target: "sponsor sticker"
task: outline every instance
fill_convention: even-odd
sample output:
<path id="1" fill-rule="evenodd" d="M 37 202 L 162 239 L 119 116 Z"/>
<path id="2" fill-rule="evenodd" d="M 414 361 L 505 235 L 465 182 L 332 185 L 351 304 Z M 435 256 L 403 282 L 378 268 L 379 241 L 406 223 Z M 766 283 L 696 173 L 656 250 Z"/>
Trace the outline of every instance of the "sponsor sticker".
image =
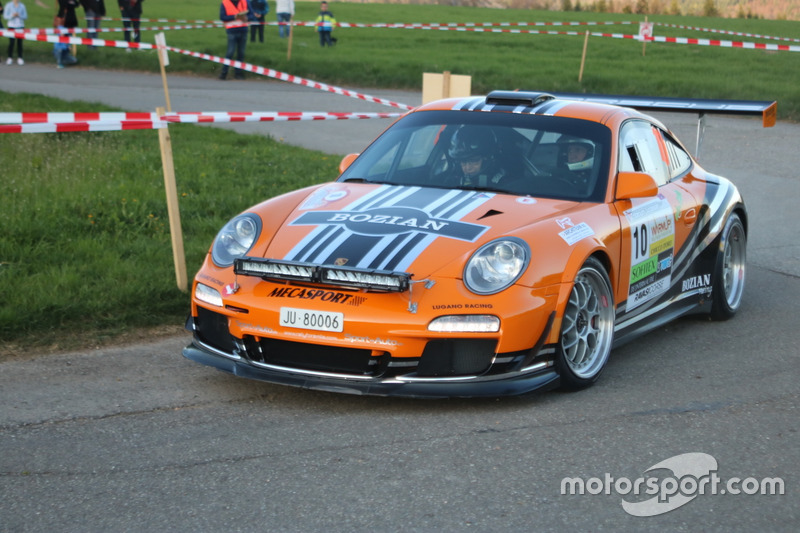
<path id="1" fill-rule="evenodd" d="M 349 192 L 343 185 L 332 185 L 320 189 L 311 194 L 298 209 L 302 210 L 318 209 L 331 203 L 342 199 L 348 196 Z"/>
<path id="2" fill-rule="evenodd" d="M 559 235 L 567 244 L 571 246 L 583 239 L 594 235 L 595 233 L 587 223 L 583 222 L 575 226 L 569 227 L 560 232 Z"/>
<path id="3" fill-rule="evenodd" d="M 660 197 L 628 210 L 624 213 L 630 225 L 630 239 L 631 267 L 629 275 L 629 286 L 626 310 L 629 311 L 640 305 L 661 295 L 669 289 L 671 282 L 675 235 L 675 227 L 672 207 L 666 199 Z"/>
<path id="4" fill-rule="evenodd" d="M 367 298 L 359 295 L 330 290 L 285 286 L 273 288 L 267 297 L 274 298 L 289 298 L 307 300 L 316 300 L 339 304 L 345 304 L 358 306 L 365 302 Z"/>
<path id="5" fill-rule="evenodd" d="M 315 211 L 305 213 L 293 221 L 290 225 L 341 225 L 357 234 L 378 236 L 407 233 L 413 231 L 473 242 L 487 229 L 485 226 L 453 220 L 432 217 L 420 209 L 400 207 L 372 209 L 359 212 L 349 211 Z"/>

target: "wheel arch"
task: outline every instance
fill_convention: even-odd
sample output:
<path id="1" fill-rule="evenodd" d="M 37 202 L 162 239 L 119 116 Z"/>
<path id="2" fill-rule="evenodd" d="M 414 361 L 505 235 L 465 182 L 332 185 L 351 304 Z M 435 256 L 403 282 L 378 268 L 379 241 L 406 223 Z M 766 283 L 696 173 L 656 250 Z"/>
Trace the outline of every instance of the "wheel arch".
<path id="1" fill-rule="evenodd" d="M 557 342 L 561 328 L 561 324 L 571 291 L 577 275 L 580 270 L 590 258 L 598 261 L 605 271 L 611 285 L 611 292 L 612 296 L 616 294 L 616 271 L 608 249 L 596 242 L 597 246 L 592 248 L 578 251 L 570 258 L 568 264 L 577 266 L 573 269 L 565 269 L 556 306 L 556 317 L 549 337 L 548 342 Z M 567 270 L 569 270 L 569 274 L 567 278 Z"/>

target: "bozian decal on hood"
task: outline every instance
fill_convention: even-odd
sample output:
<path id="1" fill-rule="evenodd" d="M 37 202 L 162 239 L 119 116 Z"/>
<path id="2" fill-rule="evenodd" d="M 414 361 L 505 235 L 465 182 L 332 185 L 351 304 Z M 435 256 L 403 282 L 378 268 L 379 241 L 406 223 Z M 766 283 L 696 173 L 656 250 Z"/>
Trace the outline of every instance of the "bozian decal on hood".
<path id="1" fill-rule="evenodd" d="M 416 257 L 439 237 L 475 242 L 489 227 L 460 220 L 493 197 L 493 193 L 384 185 L 377 188 L 344 208 L 336 211 L 311 211 L 302 214 L 289 224 L 317 226 L 286 255 L 285 260 L 330 264 L 343 257 L 348 258 L 348 265 L 363 268 L 405 271 Z"/>

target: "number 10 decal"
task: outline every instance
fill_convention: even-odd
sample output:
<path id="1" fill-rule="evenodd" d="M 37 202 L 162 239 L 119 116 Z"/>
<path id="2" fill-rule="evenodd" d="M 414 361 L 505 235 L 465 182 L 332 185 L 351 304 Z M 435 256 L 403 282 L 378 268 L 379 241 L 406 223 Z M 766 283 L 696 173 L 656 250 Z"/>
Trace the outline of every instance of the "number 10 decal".
<path id="1" fill-rule="evenodd" d="M 670 204 L 664 198 L 658 198 L 628 210 L 624 213 L 631 226 L 631 269 L 629 275 L 629 285 L 626 309 L 628 311 L 666 292 L 670 286 L 675 238 L 673 211 Z"/>

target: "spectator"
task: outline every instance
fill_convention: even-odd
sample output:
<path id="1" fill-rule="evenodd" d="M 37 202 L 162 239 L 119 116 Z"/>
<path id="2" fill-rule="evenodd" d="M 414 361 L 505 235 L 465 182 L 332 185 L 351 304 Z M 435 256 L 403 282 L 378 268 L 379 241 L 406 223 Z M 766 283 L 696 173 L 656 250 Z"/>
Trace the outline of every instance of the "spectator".
<path id="1" fill-rule="evenodd" d="M 124 38 L 127 42 L 131 43 L 131 28 L 133 31 L 133 42 L 140 43 L 140 21 L 142 13 L 142 2 L 145 0 L 118 0 L 118 4 L 120 9 L 123 20 L 124 32 Z M 128 48 L 127 51 L 130 52 L 132 48 Z"/>
<path id="2" fill-rule="evenodd" d="M 79 5 L 79 0 L 58 0 L 58 12 L 56 16 L 64 20 L 63 26 L 68 29 L 72 30 L 78 26 L 77 14 L 75 10 Z"/>
<path id="3" fill-rule="evenodd" d="M 80 0 L 85 12 L 87 31 L 87 37 L 91 39 L 96 38 L 102 17 L 106 15 L 104 0 Z M 89 48 L 92 49 L 95 47 L 90 45 Z"/>
<path id="4" fill-rule="evenodd" d="M 294 0 L 277 0 L 276 5 L 277 17 L 279 32 L 279 37 L 284 38 L 289 36 L 291 29 L 291 21 L 295 11 Z"/>
<path id="5" fill-rule="evenodd" d="M 256 42 L 256 34 L 258 34 L 259 40 L 262 44 L 264 41 L 264 27 L 266 14 L 269 13 L 269 5 L 267 0 L 251 0 L 251 8 L 254 14 L 255 19 L 255 23 L 250 26 L 250 42 Z"/>
<path id="6" fill-rule="evenodd" d="M 1 0 L 0 2 L 0 14 L 2 14 L 3 10 L 3 6 Z M 3 29 L 4 27 L 4 26 L 2 22 L 2 17 L 0 17 L 0 29 Z"/>
<path id="7" fill-rule="evenodd" d="M 73 65 L 78 62 L 74 55 L 70 51 L 70 45 L 66 43 L 55 42 L 53 51 L 57 64 L 57 68 L 61 69 L 68 65 Z M 57 29 L 57 34 L 63 36 L 69 37 L 71 35 L 66 27 L 60 25 Z"/>
<path id="8" fill-rule="evenodd" d="M 3 11 L 3 17 L 8 23 L 8 30 L 20 30 L 24 29 L 25 21 L 28 17 L 25 5 L 19 0 L 13 0 L 13 2 L 6 5 Z M 13 50 L 16 42 L 17 54 L 17 61 L 18 65 L 24 65 L 23 54 L 23 43 L 24 39 L 21 38 L 9 37 L 8 54 L 8 58 L 6 62 L 10 66 L 13 62 Z"/>
<path id="9" fill-rule="evenodd" d="M 333 14 L 329 10 L 327 1 L 321 1 L 321 9 L 315 22 L 317 31 L 320 37 L 320 43 L 322 47 L 327 45 L 332 47 L 336 40 L 332 38 L 332 32 L 336 22 Z"/>
<path id="10" fill-rule="evenodd" d="M 242 62 L 244 58 L 247 41 L 249 22 L 255 20 L 249 0 L 222 0 L 220 8 L 220 18 L 224 23 L 226 29 L 227 39 L 227 47 L 225 59 L 231 60 L 236 53 L 236 60 Z M 230 66 L 224 63 L 219 78 L 225 80 Z M 244 79 L 244 72 L 240 69 L 236 67 L 234 75 L 235 79 Z"/>

